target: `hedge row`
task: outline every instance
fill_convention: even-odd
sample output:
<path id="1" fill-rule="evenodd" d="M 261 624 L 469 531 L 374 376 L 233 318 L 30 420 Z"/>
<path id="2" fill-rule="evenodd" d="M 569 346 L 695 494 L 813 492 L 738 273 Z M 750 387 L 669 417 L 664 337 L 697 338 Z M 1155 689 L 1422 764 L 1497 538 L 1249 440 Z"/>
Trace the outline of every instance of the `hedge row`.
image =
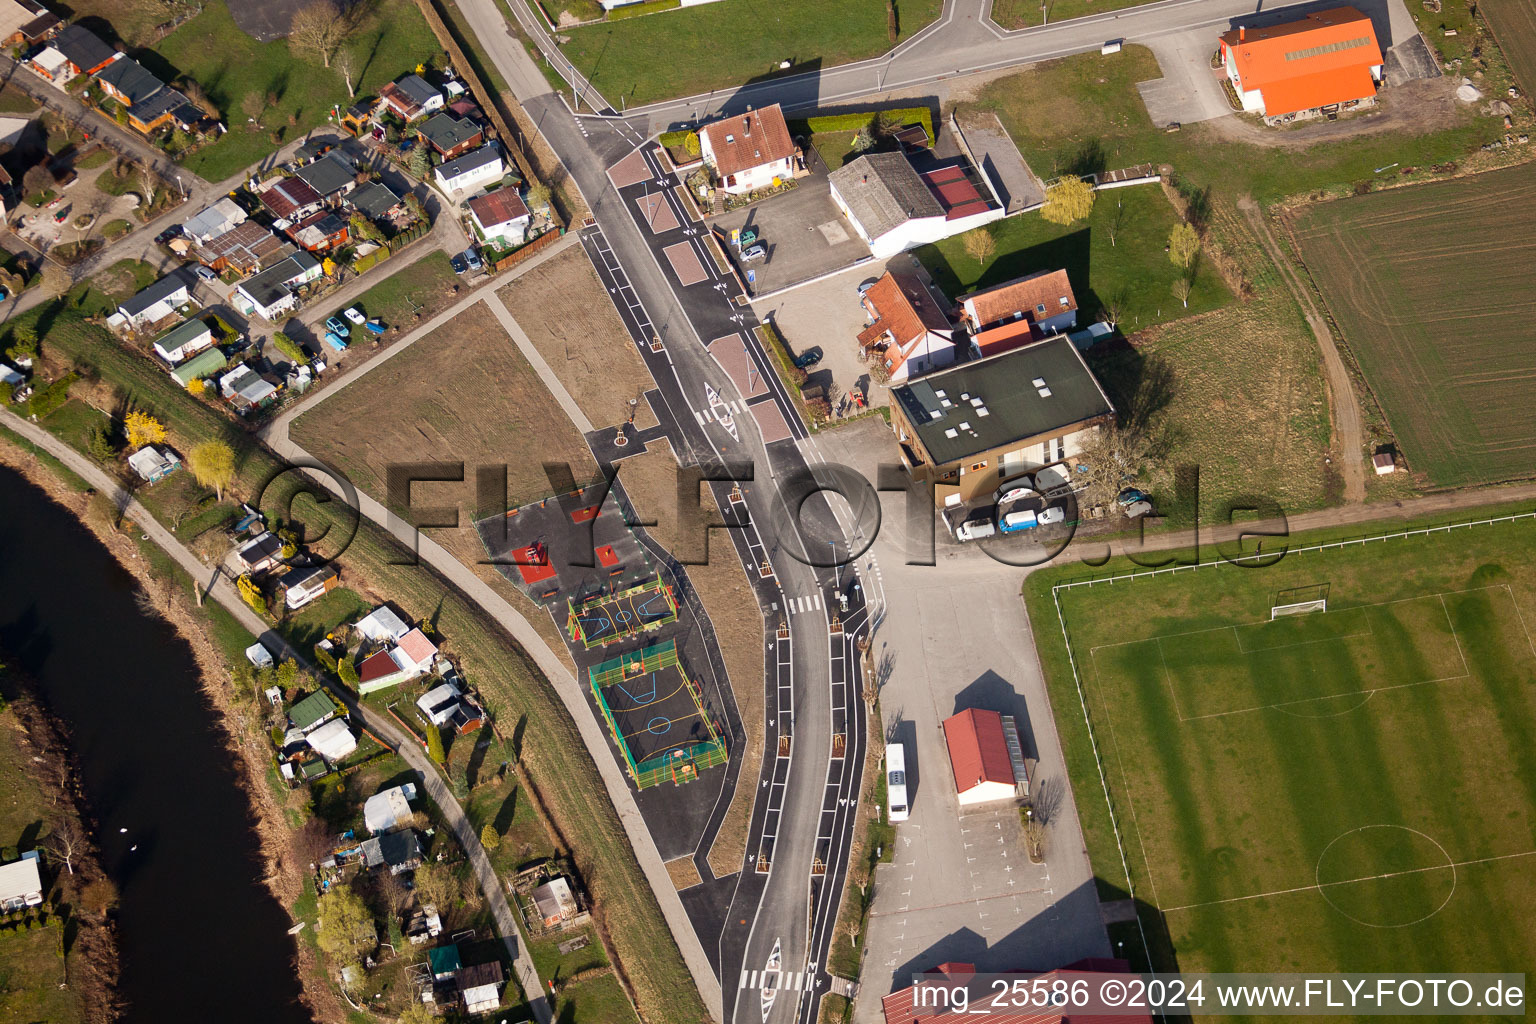
<path id="1" fill-rule="evenodd" d="M 607 20 L 613 21 L 680 8 L 683 0 L 649 0 L 649 2 L 627 5 L 610 10 L 607 15 Z"/>
<path id="2" fill-rule="evenodd" d="M 692 132 L 685 130 L 672 131 L 661 133 L 658 140 L 662 146 L 671 149 L 685 147 L 686 139 Z"/>
<path id="3" fill-rule="evenodd" d="M 924 107 L 877 111 L 867 111 L 810 118 L 803 122 L 808 134 L 839 132 L 856 132 L 871 122 L 878 114 L 883 113 L 896 124 L 903 125 L 917 123 L 923 126 L 931 142 L 935 137 L 930 109 Z"/>
<path id="4" fill-rule="evenodd" d="M 70 387 L 80 379 L 78 372 L 69 372 L 52 383 L 36 388 L 28 403 L 27 414 L 41 420 L 59 408 L 68 400 Z"/>

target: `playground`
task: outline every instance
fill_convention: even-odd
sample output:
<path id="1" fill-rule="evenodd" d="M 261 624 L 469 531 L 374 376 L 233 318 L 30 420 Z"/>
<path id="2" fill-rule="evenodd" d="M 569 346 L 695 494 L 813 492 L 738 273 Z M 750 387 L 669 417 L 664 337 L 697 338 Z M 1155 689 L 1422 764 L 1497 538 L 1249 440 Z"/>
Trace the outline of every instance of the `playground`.
<path id="1" fill-rule="evenodd" d="M 658 629 L 677 620 L 678 610 L 670 588 L 656 578 L 618 593 L 599 593 L 579 602 L 570 598 L 567 632 L 573 643 L 580 643 L 588 650 L 635 636 L 642 632 Z"/>
<path id="2" fill-rule="evenodd" d="M 677 655 L 675 642 L 666 641 L 604 661 L 588 670 L 590 689 L 619 751 L 620 757 L 637 788 L 642 789 L 668 781 L 678 784 L 694 780 L 702 770 L 727 762 L 727 747 L 703 706 L 698 684 L 691 680 Z"/>

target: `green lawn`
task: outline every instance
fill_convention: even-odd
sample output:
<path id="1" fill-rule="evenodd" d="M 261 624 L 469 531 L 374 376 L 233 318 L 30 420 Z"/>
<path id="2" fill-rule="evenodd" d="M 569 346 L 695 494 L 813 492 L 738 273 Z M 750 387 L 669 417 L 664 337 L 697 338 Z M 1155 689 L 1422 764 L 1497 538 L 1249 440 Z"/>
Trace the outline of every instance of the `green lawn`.
<path id="1" fill-rule="evenodd" d="M 367 317 L 379 319 L 388 327 L 398 332 L 409 330 L 418 320 L 425 321 L 447 306 L 457 280 L 450 263 L 450 256 L 440 251 L 433 252 L 402 268 L 388 260 L 373 273 L 389 273 L 387 277 L 367 290 L 354 303 Z"/>
<path id="2" fill-rule="evenodd" d="M 1290 553 L 1269 567 L 1233 567 L 1207 549 L 1205 568 L 1055 590 L 1051 586 L 1089 579 L 1081 565 L 1031 576 L 1026 593 L 1094 869 L 1105 897 L 1124 896 L 1128 885 L 1110 818 L 1112 806 L 1156 969 L 1193 971 L 1334 970 L 1521 970 L 1536 954 L 1536 926 L 1516 909 L 1536 901 L 1536 878 L 1525 861 L 1536 847 L 1536 660 L 1525 625 L 1536 611 L 1536 523 L 1528 520 L 1318 551 L 1301 548 L 1350 534 L 1289 538 Z M 1325 587 L 1327 611 L 1270 620 L 1272 605 L 1316 596 Z M 1079 687 L 1108 785 L 1108 804 L 1080 704 Z M 1139 571 L 1117 559 L 1091 578 Z M 1055 596 L 1076 663 L 1069 664 Z"/>
<path id="3" fill-rule="evenodd" d="M 983 265 L 965 253 L 962 235 L 919 248 L 915 253 L 949 297 L 1042 270 L 1066 268 L 1079 306 L 1078 325 L 1083 328 L 1097 319 L 1106 303 L 1119 302 L 1121 326 L 1126 334 L 1152 324 L 1214 309 L 1231 301 L 1231 293 L 1205 260 L 1198 262 L 1187 309 L 1170 289 L 1186 272 L 1171 262 L 1164 248 L 1179 216 L 1156 183 L 1100 193 L 1089 219 L 1067 226 L 1054 225 L 1035 213 L 1022 214 L 990 225 L 997 252 Z"/>
<path id="4" fill-rule="evenodd" d="M 1154 0 L 1050 0 L 1044 5 L 1038 0 L 994 0 L 991 17 L 994 22 L 1006 29 L 1013 30 L 1045 24 L 1054 24 L 1063 21 L 1140 5 Z"/>
<path id="5" fill-rule="evenodd" d="M 1247 193 L 1264 202 L 1311 190 L 1349 191 L 1356 183 L 1380 178 L 1374 169 L 1394 165 L 1384 176 L 1397 181 L 1402 167 L 1415 166 L 1422 177 L 1433 164 L 1456 160 L 1502 133 L 1501 120 L 1464 111 L 1459 126 L 1432 134 L 1415 136 L 1397 132 L 1318 144 L 1300 149 L 1270 149 L 1220 138 L 1209 125 L 1193 124 L 1171 134 L 1152 124 L 1134 83 L 1163 77 L 1154 55 L 1142 46 L 1128 46 L 1118 54 L 1104 56 L 1094 53 L 1048 62 L 989 83 L 979 94 L 976 106 L 996 111 L 1033 170 L 1045 180 L 1064 172 L 1123 168 L 1141 163 L 1168 164 L 1188 187 L 1233 197 Z"/>
<path id="6" fill-rule="evenodd" d="M 730 88 L 777 74 L 792 74 L 818 70 L 883 54 L 894 45 L 889 34 L 887 4 L 881 0 L 844 0 L 831 17 L 823 0 L 732 0 L 572 29 L 562 51 L 611 104 L 634 106 L 671 98 Z M 899 27 L 898 40 L 907 38 L 940 16 L 941 0 L 901 0 L 896 4 Z M 795 65 L 786 72 L 777 72 L 779 62 L 788 59 Z"/>
<path id="7" fill-rule="evenodd" d="M 63 950 L 64 926 L 51 922 L 45 927 L 36 927 L 30 930 L 0 932 L 0 1020 L 21 1022 L 46 1021 L 52 1024 L 69 1024 L 83 1019 L 81 999 L 67 984 L 66 959 Z"/>
<path id="8" fill-rule="evenodd" d="M 341 585 L 289 616 L 279 628 L 284 637 L 298 650 L 306 652 L 340 625 L 352 622 L 371 611 L 375 605 L 353 590 Z"/>
<path id="9" fill-rule="evenodd" d="M 281 144 L 324 122 L 333 105 L 349 106 L 348 92 L 336 67 L 326 69 L 309 56 L 292 53 L 286 40 L 259 44 L 236 27 L 225 4 L 215 2 L 148 51 L 136 54 L 150 70 L 171 78 L 184 74 L 197 81 L 223 114 L 230 131 L 186 157 L 182 164 L 209 181 L 220 181 L 253 164 Z M 382 85 L 414 69 L 418 63 L 442 57 L 440 48 L 412 0 L 378 0 L 344 45 L 353 53 L 362 72 L 356 87 L 359 95 L 375 95 Z M 242 101 L 251 94 L 276 97 L 276 103 L 261 113 L 261 130 L 250 129 Z M 273 131 L 282 133 L 279 142 L 270 138 Z"/>
<path id="10" fill-rule="evenodd" d="M 98 425 L 110 427 L 110 422 L 107 416 L 84 402 L 71 398 L 44 419 L 42 425 L 51 432 L 62 438 L 73 447 L 80 449 L 84 447 L 93 428 Z"/>

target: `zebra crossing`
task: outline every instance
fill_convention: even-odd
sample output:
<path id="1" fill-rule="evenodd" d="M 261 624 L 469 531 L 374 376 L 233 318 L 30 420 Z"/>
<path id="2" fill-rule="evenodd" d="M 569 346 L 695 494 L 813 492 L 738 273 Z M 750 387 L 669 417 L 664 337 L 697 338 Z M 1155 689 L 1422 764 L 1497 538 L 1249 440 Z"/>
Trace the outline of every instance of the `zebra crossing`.
<path id="1" fill-rule="evenodd" d="M 746 403 L 739 400 L 722 400 L 721 404 L 734 416 L 746 414 L 748 410 Z M 717 419 L 713 410 L 709 408 L 695 411 L 695 415 L 700 427 Z"/>
<path id="2" fill-rule="evenodd" d="M 815 975 L 814 971 L 792 972 L 753 970 L 742 970 L 739 988 L 745 989 L 782 990 L 795 991 L 808 990 L 814 987 L 814 979 Z"/>
<path id="3" fill-rule="evenodd" d="M 787 610 L 792 614 L 819 610 L 823 607 L 820 592 L 814 592 L 810 596 L 802 598 L 790 598 L 786 600 Z"/>

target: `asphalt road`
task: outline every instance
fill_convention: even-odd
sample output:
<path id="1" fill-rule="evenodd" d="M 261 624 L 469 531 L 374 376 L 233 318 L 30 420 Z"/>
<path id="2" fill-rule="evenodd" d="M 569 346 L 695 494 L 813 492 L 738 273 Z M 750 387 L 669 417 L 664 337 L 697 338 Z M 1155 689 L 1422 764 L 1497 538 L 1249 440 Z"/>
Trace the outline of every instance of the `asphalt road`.
<path id="1" fill-rule="evenodd" d="M 423 750 L 391 721 L 376 716 L 361 705 L 350 691 L 326 684 L 333 694 L 346 705 L 352 721 L 393 748 L 415 771 L 466 853 L 513 963 L 514 970 L 540 1024 L 551 1022 L 551 1009 L 532 961 L 518 939 L 518 932 L 502 886 L 475 831 L 438 769 L 431 763 Z M 306 668 L 313 668 L 306 653 L 292 648 L 241 600 L 232 582 L 216 568 L 212 571 L 136 501 L 130 499 L 100 467 L 51 434 L 8 411 L 0 409 L 0 423 L 31 441 L 114 501 L 153 542 L 170 554 L 186 573 L 279 659 L 291 658 Z"/>

